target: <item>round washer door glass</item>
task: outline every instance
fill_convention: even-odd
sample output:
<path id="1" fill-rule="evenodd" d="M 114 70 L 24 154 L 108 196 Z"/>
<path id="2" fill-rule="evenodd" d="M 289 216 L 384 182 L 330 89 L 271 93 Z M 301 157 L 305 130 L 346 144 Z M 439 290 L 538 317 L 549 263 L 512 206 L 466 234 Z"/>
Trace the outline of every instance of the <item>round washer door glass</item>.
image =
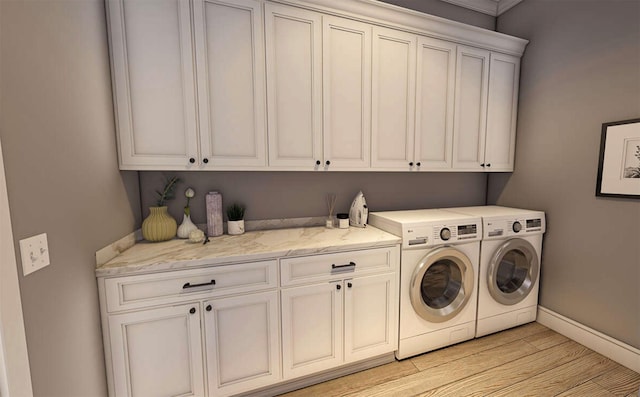
<path id="1" fill-rule="evenodd" d="M 474 272 L 469 258 L 461 251 L 448 247 L 444 247 L 435 250 L 426 255 L 416 267 L 412 276 L 410 286 L 410 297 L 412 305 L 417 314 L 424 319 L 431 322 L 443 322 L 452 318 L 464 308 L 474 290 Z"/>
<path id="2" fill-rule="evenodd" d="M 527 240 L 516 238 L 507 241 L 497 249 L 489 265 L 487 272 L 488 289 L 491 295 L 496 301 L 505 305 L 513 305 L 518 303 L 527 297 L 537 280 L 539 267 L 538 256 L 533 246 Z"/>

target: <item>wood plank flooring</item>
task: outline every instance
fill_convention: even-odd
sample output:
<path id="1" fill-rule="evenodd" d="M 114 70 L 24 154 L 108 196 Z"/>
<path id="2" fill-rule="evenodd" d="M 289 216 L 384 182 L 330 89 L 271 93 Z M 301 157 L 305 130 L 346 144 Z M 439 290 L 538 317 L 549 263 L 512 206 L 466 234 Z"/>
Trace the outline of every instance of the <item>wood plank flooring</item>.
<path id="1" fill-rule="evenodd" d="M 353 397 L 394 396 L 402 397 L 425 396 L 443 397 L 476 396 L 518 396 L 598 397 L 603 396 L 640 397 L 640 375 L 589 349 L 537 323 L 532 323 L 407 359 L 392 363 L 312 386 L 283 395 L 287 397 L 317 396 L 328 397 L 346 396 Z"/>

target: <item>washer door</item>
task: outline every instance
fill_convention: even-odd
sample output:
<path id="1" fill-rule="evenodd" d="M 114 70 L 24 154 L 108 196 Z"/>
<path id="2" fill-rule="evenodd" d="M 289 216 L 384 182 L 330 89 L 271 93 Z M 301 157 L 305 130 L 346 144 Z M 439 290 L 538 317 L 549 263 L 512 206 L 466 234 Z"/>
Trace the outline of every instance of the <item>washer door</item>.
<path id="1" fill-rule="evenodd" d="M 410 300 L 416 313 L 425 320 L 438 323 L 446 321 L 456 316 L 465 306 L 472 295 L 474 288 L 474 271 L 470 260 L 464 253 L 451 247 L 442 247 L 427 254 L 417 265 L 412 276 L 410 284 Z"/>
<path id="2" fill-rule="evenodd" d="M 516 238 L 507 241 L 497 249 L 487 269 L 487 277 L 488 289 L 492 297 L 498 302 L 505 305 L 513 305 L 518 303 L 527 297 L 535 284 L 538 275 L 539 265 L 538 256 L 534 247 L 527 240 Z"/>

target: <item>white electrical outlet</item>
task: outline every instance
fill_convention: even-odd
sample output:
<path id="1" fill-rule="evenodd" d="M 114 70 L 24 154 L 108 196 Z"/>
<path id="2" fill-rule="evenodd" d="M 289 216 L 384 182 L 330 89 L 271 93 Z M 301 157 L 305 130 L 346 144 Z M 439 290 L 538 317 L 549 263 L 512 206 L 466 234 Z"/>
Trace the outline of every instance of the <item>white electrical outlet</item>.
<path id="1" fill-rule="evenodd" d="M 24 277 L 25 276 L 50 264 L 48 246 L 46 233 L 45 233 L 20 240 L 20 246 L 23 270 Z"/>

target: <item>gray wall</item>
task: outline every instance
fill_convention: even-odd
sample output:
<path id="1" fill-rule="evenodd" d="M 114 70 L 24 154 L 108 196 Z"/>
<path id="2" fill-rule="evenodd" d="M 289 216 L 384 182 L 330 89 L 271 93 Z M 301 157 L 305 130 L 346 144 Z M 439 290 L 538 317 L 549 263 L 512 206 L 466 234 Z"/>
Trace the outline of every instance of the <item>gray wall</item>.
<path id="1" fill-rule="evenodd" d="M 34 396 L 86 397 L 107 395 L 96 282 L 94 274 L 96 251 L 132 231 L 139 223 L 139 199 L 137 173 L 119 173 L 117 164 L 104 9 L 102 0 L 64 1 L 15 1 L 1 0 L 0 5 L 0 98 L 1 102 L 0 135 L 5 162 L 9 200 L 19 271 L 22 275 L 18 240 L 44 232 L 48 237 L 51 265 L 26 277 L 19 277 Z"/>
<path id="2" fill-rule="evenodd" d="M 527 0 L 498 18 L 498 31 L 531 40 L 522 60 L 515 172 L 511 175 L 490 175 L 490 202 L 547 211 L 548 229 L 544 239 L 540 301 L 541 305 L 640 349 L 640 201 L 594 197 L 602 123 L 640 117 L 640 2 L 636 0 L 560 1 Z"/>
<path id="3" fill-rule="evenodd" d="M 176 199 L 169 202 L 169 212 L 180 222 L 182 218 L 182 209 L 187 201 L 183 194 L 186 187 L 193 187 L 197 194 L 191 202 L 192 220 L 196 223 L 206 223 L 204 196 L 209 191 L 220 191 L 223 197 L 223 207 L 237 201 L 247 205 L 246 220 L 254 220 L 322 216 L 327 216 L 326 194 L 331 192 L 337 195 L 336 212 L 348 212 L 351 202 L 359 190 L 363 191 L 370 211 L 394 210 L 472 205 L 481 205 L 485 203 L 486 175 L 481 173 L 419 173 L 291 172 L 140 172 L 142 213 L 146 218 L 149 206 L 155 205 L 156 190 L 162 190 L 166 176 L 179 176 L 182 182 L 177 186 Z"/>

